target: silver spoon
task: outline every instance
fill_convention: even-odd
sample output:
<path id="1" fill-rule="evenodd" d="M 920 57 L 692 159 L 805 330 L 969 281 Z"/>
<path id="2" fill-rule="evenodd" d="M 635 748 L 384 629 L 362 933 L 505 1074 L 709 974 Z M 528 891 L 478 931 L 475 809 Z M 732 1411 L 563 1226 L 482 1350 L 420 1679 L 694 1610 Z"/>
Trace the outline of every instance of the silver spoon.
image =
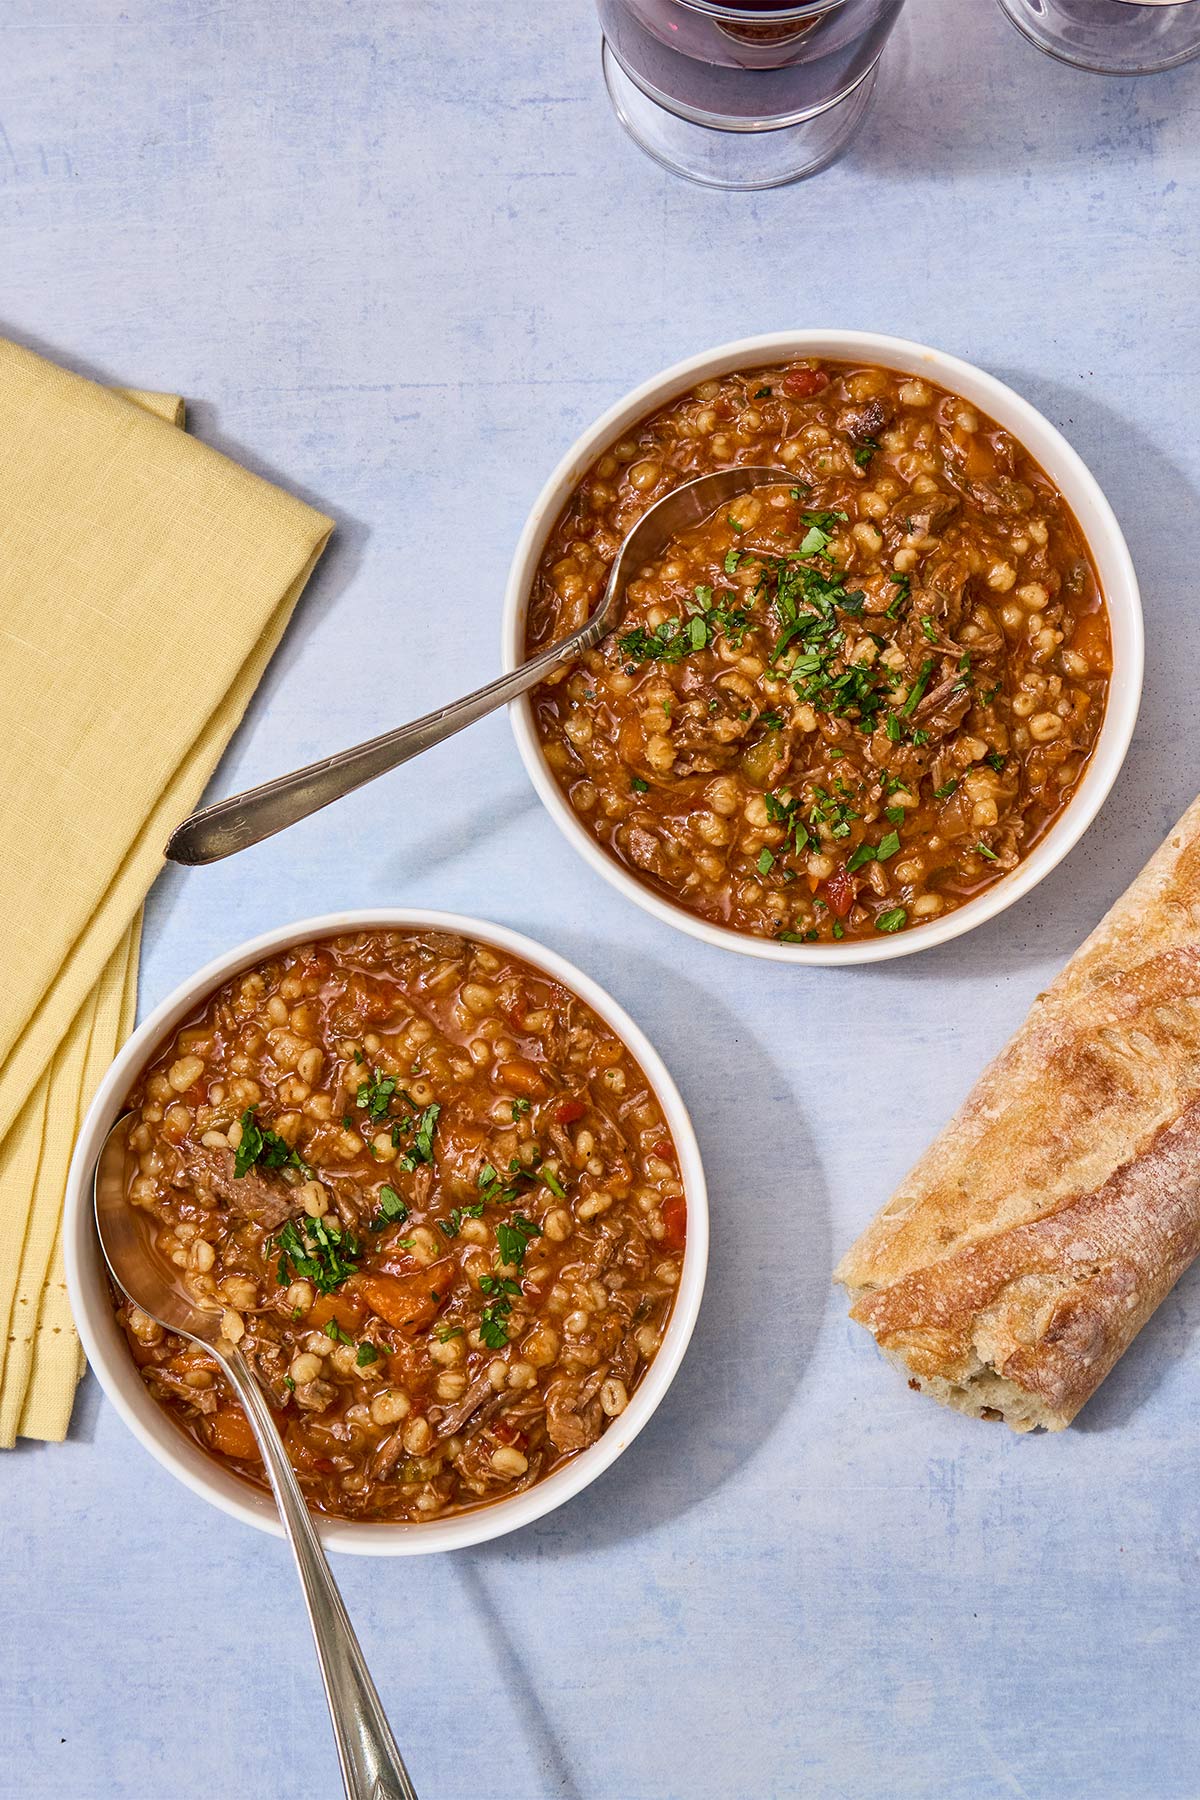
<path id="1" fill-rule="evenodd" d="M 180 864 L 197 865 L 219 860 L 271 836 L 451 736 L 527 691 L 557 668 L 598 645 L 616 623 L 626 585 L 639 569 L 660 554 L 681 530 L 704 520 L 720 505 L 753 488 L 793 480 L 786 470 L 757 466 L 740 466 L 704 475 L 680 485 L 649 508 L 625 537 L 614 560 L 600 604 L 582 627 L 506 675 L 455 702 L 398 729 L 194 812 L 173 832 L 165 855 Z"/>
<path id="2" fill-rule="evenodd" d="M 202 1346 L 219 1364 L 251 1425 L 300 1575 L 330 1713 L 347 1800 L 417 1800 L 298 1483 L 263 1394 L 244 1354 L 221 1333 L 222 1312 L 202 1308 L 187 1290 L 178 1271 L 155 1251 L 148 1217 L 127 1200 L 127 1135 L 133 1116 L 127 1113 L 113 1126 L 101 1150 L 94 1180 L 94 1209 L 101 1248 L 115 1281 L 135 1305 L 164 1327 Z"/>

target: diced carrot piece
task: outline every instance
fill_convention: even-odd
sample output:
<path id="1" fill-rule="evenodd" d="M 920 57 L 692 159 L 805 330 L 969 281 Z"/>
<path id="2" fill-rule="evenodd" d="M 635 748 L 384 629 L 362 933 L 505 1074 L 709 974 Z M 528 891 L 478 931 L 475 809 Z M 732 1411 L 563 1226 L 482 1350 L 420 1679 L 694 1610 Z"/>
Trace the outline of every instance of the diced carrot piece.
<path id="1" fill-rule="evenodd" d="M 196 1370 L 203 1369 L 215 1374 L 219 1368 L 215 1360 L 200 1349 L 188 1348 L 171 1357 L 166 1366 L 173 1372 L 185 1375 Z"/>
<path id="2" fill-rule="evenodd" d="M 241 1409 L 236 1407 L 221 1407 L 212 1415 L 208 1425 L 208 1437 L 211 1448 L 225 1456 L 240 1459 L 257 1459 L 260 1455 L 249 1423 Z"/>
<path id="3" fill-rule="evenodd" d="M 510 1092 L 532 1099 L 544 1097 L 548 1091 L 546 1080 L 536 1065 L 527 1059 L 517 1058 L 502 1064 L 496 1069 L 494 1078 L 497 1084 Z"/>
<path id="4" fill-rule="evenodd" d="M 333 1294 L 319 1295 L 306 1318 L 306 1323 L 314 1329 L 321 1329 L 332 1320 L 344 1331 L 351 1333 L 357 1331 L 366 1316 L 367 1306 L 363 1299 L 350 1290 Z"/>
<path id="5" fill-rule="evenodd" d="M 447 1300 L 454 1285 L 455 1267 L 451 1259 L 442 1260 L 403 1276 L 369 1273 L 355 1277 L 356 1287 L 374 1313 L 394 1328 L 405 1331 L 419 1330 L 431 1323 Z"/>

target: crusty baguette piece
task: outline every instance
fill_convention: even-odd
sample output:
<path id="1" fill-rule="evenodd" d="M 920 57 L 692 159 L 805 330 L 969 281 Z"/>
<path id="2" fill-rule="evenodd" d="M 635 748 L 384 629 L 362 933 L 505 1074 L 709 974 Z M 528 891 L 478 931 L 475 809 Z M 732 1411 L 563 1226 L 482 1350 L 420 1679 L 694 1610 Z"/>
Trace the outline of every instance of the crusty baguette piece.
<path id="1" fill-rule="evenodd" d="M 1073 1419 L 1200 1249 L 1200 799 L 1070 961 L 887 1205 L 844 1257 L 834 1275 L 852 1295 L 851 1316 L 865 1325 L 914 1386 L 968 1415 L 1003 1418 L 1017 1430 L 1061 1429 Z"/>

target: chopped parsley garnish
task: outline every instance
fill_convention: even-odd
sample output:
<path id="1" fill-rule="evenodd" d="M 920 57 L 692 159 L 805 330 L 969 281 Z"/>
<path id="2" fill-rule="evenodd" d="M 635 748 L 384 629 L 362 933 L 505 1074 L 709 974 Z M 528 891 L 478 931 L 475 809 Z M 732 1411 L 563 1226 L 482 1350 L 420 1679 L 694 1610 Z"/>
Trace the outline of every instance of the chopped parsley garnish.
<path id="1" fill-rule="evenodd" d="M 234 1172 L 236 1178 L 244 1178 L 252 1166 L 258 1165 L 271 1170 L 293 1165 L 306 1174 L 311 1174 L 309 1167 L 295 1150 L 288 1145 L 283 1138 L 257 1121 L 255 1107 L 249 1107 L 241 1115 L 241 1138 L 236 1150 Z"/>
<path id="2" fill-rule="evenodd" d="M 770 660 L 778 667 L 785 653 L 797 645 L 786 673 L 798 699 L 833 715 L 857 719 L 866 730 L 885 697 L 886 685 L 864 665 L 845 662 L 845 634 L 837 613 L 856 615 L 865 600 L 861 591 L 847 592 L 837 572 L 827 562 L 828 573 L 798 561 L 796 557 L 818 552 L 830 540 L 824 526 L 841 515 L 805 513 L 810 528 L 799 553 L 765 560 L 756 593 L 768 593 L 781 629 Z"/>
<path id="3" fill-rule="evenodd" d="M 380 1208 L 385 1218 L 391 1221 L 402 1222 L 408 1215 L 408 1207 L 400 1195 L 389 1185 L 385 1185 L 381 1188 L 379 1198 Z"/>
<path id="4" fill-rule="evenodd" d="M 398 1166 L 411 1173 L 419 1164 L 431 1164 L 433 1160 L 433 1140 L 441 1107 L 435 1102 L 426 1107 L 419 1115 L 404 1122 L 404 1130 L 416 1131 L 411 1148 L 399 1158 Z"/>
<path id="5" fill-rule="evenodd" d="M 885 731 L 888 738 L 892 743 L 901 742 L 903 735 L 903 729 L 898 718 L 894 713 L 890 713 L 885 720 Z"/>
<path id="6" fill-rule="evenodd" d="M 495 1228 L 501 1263 L 522 1268 L 529 1243 L 535 1238 L 542 1235 L 541 1227 L 520 1213 L 515 1213 L 510 1223 L 501 1222 Z"/>
<path id="7" fill-rule="evenodd" d="M 951 779 L 938 788 L 934 789 L 934 799 L 941 800 L 947 798 L 957 790 L 959 784 L 957 779 Z"/>
<path id="8" fill-rule="evenodd" d="M 911 582 L 910 577 L 903 573 L 892 573 L 888 578 L 897 588 L 897 594 L 886 610 L 885 616 L 893 619 L 898 616 L 903 606 L 910 599 Z"/>
<path id="9" fill-rule="evenodd" d="M 481 1276 L 479 1284 L 481 1291 L 490 1297 L 490 1304 L 483 1309 L 480 1322 L 480 1334 L 484 1344 L 493 1349 L 503 1348 L 509 1342 L 507 1322 L 512 1310 L 512 1298 L 521 1295 L 520 1283 L 492 1274 Z"/>
<path id="10" fill-rule="evenodd" d="M 781 824 L 792 838 L 794 854 L 799 855 L 809 843 L 809 833 L 801 816 L 800 803 L 788 794 L 764 794 L 764 802 L 769 820 L 774 824 Z"/>
<path id="11" fill-rule="evenodd" d="M 379 1215 L 370 1221 L 368 1228 L 374 1232 L 383 1231 L 390 1223 L 403 1223 L 408 1216 L 409 1209 L 401 1196 L 388 1184 L 381 1188 L 379 1195 Z"/>
<path id="12" fill-rule="evenodd" d="M 774 853 L 768 848 L 764 847 L 760 853 L 756 865 L 760 874 L 764 875 L 768 874 L 774 865 L 776 859 Z"/>
<path id="13" fill-rule="evenodd" d="M 439 1343 L 445 1343 L 454 1338 L 463 1336 L 463 1331 L 461 1327 L 444 1325 L 436 1328 L 435 1335 Z"/>
<path id="14" fill-rule="evenodd" d="M 559 1198 L 566 1199 L 566 1192 L 557 1176 L 539 1163 L 531 1167 L 525 1167 L 516 1156 L 510 1158 L 506 1176 L 502 1176 L 493 1164 L 487 1162 L 481 1169 L 476 1183 L 482 1197 L 478 1209 L 462 1209 L 463 1216 L 480 1216 L 484 1204 L 511 1204 L 535 1186 L 544 1185 Z"/>
<path id="15" fill-rule="evenodd" d="M 731 514 L 727 516 L 727 524 L 736 532 L 740 534 L 744 533 L 745 529 L 745 525 L 740 522 Z"/>
<path id="16" fill-rule="evenodd" d="M 663 620 L 653 631 L 639 626 L 618 638 L 620 653 L 634 663 L 648 661 L 675 662 L 692 653 L 702 651 L 722 633 L 734 648 L 739 648 L 749 625 L 749 613 L 745 608 L 727 605 L 737 597 L 729 590 L 715 599 L 711 586 L 702 584 L 695 587 L 693 600 L 687 602 L 687 617 Z"/>
<path id="17" fill-rule="evenodd" d="M 920 701 L 927 688 L 934 665 L 934 659 L 926 658 L 922 663 L 919 673 L 900 710 L 903 716 L 910 716 Z"/>
<path id="18" fill-rule="evenodd" d="M 517 1098 L 512 1101 L 512 1117 L 514 1122 L 518 1121 L 522 1116 L 531 1110 L 531 1101 L 527 1098 Z"/>
<path id="19" fill-rule="evenodd" d="M 907 918 L 906 908 L 896 907 L 878 915 L 875 920 L 876 929 L 889 933 L 897 932 L 906 922 Z"/>
<path id="20" fill-rule="evenodd" d="M 938 642 L 938 634 L 930 616 L 922 615 L 920 619 L 920 623 L 923 634 L 929 642 L 934 643 Z"/>
<path id="21" fill-rule="evenodd" d="M 727 552 L 723 566 L 725 574 L 733 574 L 736 570 L 744 554 L 734 547 Z"/>
<path id="22" fill-rule="evenodd" d="M 485 1208 L 485 1202 L 481 1201 L 470 1206 L 452 1208 L 448 1218 L 444 1220 L 440 1219 L 437 1222 L 439 1228 L 448 1239 L 459 1235 L 463 1218 L 482 1218 Z"/>
<path id="23" fill-rule="evenodd" d="M 848 859 L 845 866 L 848 872 L 852 872 L 872 861 L 885 861 L 897 854 L 900 848 L 899 834 L 894 830 L 889 833 L 876 845 L 865 843 L 858 846 Z"/>
<path id="24" fill-rule="evenodd" d="M 854 461 L 857 466 L 866 468 L 879 447 L 877 441 L 870 437 L 866 437 L 854 454 Z"/>
<path id="25" fill-rule="evenodd" d="M 379 1353 L 375 1346 L 369 1342 L 365 1341 L 359 1344 L 356 1355 L 356 1363 L 358 1367 L 366 1367 L 377 1361 L 379 1357 Z"/>
<path id="26" fill-rule="evenodd" d="M 279 1256 L 276 1272 L 277 1285 L 285 1287 L 298 1278 L 308 1279 L 322 1293 L 331 1293 L 350 1276 L 357 1272 L 360 1247 L 356 1238 L 332 1217 L 313 1218 L 305 1217 L 286 1222 L 274 1239 Z"/>
<path id="27" fill-rule="evenodd" d="M 754 398 L 758 399 L 772 396 L 772 390 L 770 386 L 762 386 L 754 392 Z"/>
<path id="28" fill-rule="evenodd" d="M 335 1343 L 350 1345 L 354 1340 L 344 1332 L 335 1319 L 331 1318 L 323 1328 L 323 1334 Z"/>
<path id="29" fill-rule="evenodd" d="M 396 1077 L 383 1075 L 376 1069 L 370 1080 L 359 1084 L 356 1096 L 356 1104 L 359 1109 L 366 1111 L 370 1120 L 378 1121 L 386 1115 L 398 1085 Z"/>
<path id="30" fill-rule="evenodd" d="M 643 794 L 649 791 L 649 783 L 644 779 L 636 775 L 631 778 L 631 788 L 635 793 Z"/>
<path id="31" fill-rule="evenodd" d="M 1003 753 L 997 752 L 990 752 L 984 759 L 987 764 L 996 772 L 1001 772 L 1004 768 L 1006 759 Z"/>
<path id="32" fill-rule="evenodd" d="M 885 815 L 889 822 L 893 824 L 898 825 L 903 823 L 906 815 L 906 809 L 901 806 L 894 806 L 885 809 Z"/>
<path id="33" fill-rule="evenodd" d="M 289 1375 L 285 1375 L 283 1379 L 283 1384 L 288 1391 L 294 1393 L 296 1388 L 296 1383 L 293 1377 Z"/>
<path id="34" fill-rule="evenodd" d="M 981 842 L 978 842 L 975 847 L 976 851 L 987 859 L 994 861 L 998 860 L 997 854 Z"/>

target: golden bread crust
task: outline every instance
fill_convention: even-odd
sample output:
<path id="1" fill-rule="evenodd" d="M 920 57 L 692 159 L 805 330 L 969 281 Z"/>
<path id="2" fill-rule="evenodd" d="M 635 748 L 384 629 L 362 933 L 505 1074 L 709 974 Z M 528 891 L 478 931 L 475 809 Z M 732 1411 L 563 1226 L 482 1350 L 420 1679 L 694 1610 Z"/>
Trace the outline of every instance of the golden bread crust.
<path id="1" fill-rule="evenodd" d="M 1052 985 L 894 1196 L 843 1259 L 835 1275 L 855 1296 L 851 1314 L 936 1397 L 971 1412 L 1001 1413 L 1020 1429 L 1065 1426 L 1084 1403 L 1200 1249 L 1200 805 L 1198 800 Z"/>

